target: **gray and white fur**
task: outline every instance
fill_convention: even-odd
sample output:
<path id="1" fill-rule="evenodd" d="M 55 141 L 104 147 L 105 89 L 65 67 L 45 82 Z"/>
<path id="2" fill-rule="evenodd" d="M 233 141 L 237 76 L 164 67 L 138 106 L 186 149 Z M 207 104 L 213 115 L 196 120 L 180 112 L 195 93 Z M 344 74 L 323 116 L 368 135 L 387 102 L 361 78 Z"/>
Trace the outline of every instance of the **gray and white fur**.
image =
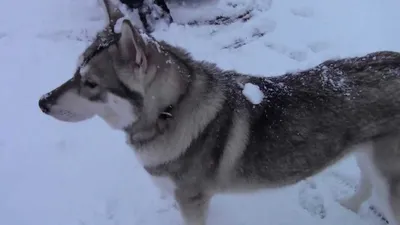
<path id="1" fill-rule="evenodd" d="M 115 129 L 125 131 L 128 142 L 148 173 L 157 181 L 168 181 L 169 190 L 175 197 L 186 225 L 205 225 L 209 202 L 215 194 L 225 192 L 248 192 L 268 188 L 278 188 L 293 184 L 318 173 L 354 151 L 357 146 L 366 145 L 372 149 L 371 158 L 386 181 L 390 206 L 394 211 L 395 220 L 400 221 L 400 155 L 397 147 L 400 127 L 400 54 L 395 52 L 376 52 L 364 56 L 325 61 L 319 65 L 304 71 L 269 77 L 250 76 L 233 71 L 224 71 L 212 63 L 194 60 L 185 50 L 154 39 L 135 28 L 130 21 L 122 18 L 122 13 L 106 0 L 104 5 L 108 15 L 109 25 L 99 33 L 96 40 L 85 51 L 80 58 L 76 72 L 72 78 L 40 99 L 39 104 L 43 112 L 61 121 L 76 122 L 99 116 Z M 245 83 L 257 85 L 265 96 L 260 104 L 253 104 L 242 93 Z M 115 24 L 120 25 L 118 32 L 114 31 Z"/>

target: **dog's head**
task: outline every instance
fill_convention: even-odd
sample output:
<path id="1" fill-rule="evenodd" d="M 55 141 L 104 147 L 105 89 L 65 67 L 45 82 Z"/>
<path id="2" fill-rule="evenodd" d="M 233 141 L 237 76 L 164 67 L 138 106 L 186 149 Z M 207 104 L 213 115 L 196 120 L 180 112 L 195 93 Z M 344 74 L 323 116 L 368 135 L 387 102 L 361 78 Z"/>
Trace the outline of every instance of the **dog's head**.
<path id="1" fill-rule="evenodd" d="M 122 130 L 130 126 L 139 120 L 144 120 L 148 121 L 155 120 L 164 109 L 177 100 L 181 83 L 176 78 L 176 67 L 170 61 L 170 56 L 161 50 L 157 42 L 144 35 L 132 25 L 129 20 L 124 20 L 120 25 L 120 32 L 114 32 L 114 26 L 122 16 L 121 12 L 108 0 L 104 0 L 104 4 L 108 18 L 108 24 L 105 29 L 99 32 L 95 40 L 83 53 L 78 61 L 78 65 L 73 77 L 52 91 L 44 95 L 39 101 L 39 106 L 43 112 L 59 120 L 69 122 L 77 122 L 89 119 L 96 115 L 100 116 L 113 128 Z"/>

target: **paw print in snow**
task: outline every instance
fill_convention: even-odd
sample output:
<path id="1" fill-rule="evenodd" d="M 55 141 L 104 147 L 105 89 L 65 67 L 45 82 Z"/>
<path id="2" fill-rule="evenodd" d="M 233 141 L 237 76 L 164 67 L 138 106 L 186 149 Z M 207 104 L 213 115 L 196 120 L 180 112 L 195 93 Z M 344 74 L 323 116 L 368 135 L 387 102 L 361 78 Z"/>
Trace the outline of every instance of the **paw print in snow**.
<path id="1" fill-rule="evenodd" d="M 315 183 L 310 180 L 306 180 L 302 185 L 300 189 L 298 197 L 299 203 L 300 206 L 307 211 L 313 216 L 318 216 L 321 220 L 325 218 L 327 214 L 324 204 L 324 200 L 322 194 L 320 194 Z"/>
<path id="2" fill-rule="evenodd" d="M 285 55 L 291 59 L 295 60 L 299 62 L 304 61 L 306 60 L 308 56 L 306 51 L 296 50 L 291 50 L 287 47 L 284 45 L 273 43 L 266 43 L 265 46 L 276 52 L 280 53 Z"/>
<path id="3" fill-rule="evenodd" d="M 230 44 L 223 47 L 223 49 L 237 49 L 241 47 L 257 40 L 265 35 L 267 31 L 257 28 L 255 28 L 252 32 L 250 37 L 244 37 L 236 38 L 233 43 Z"/>
<path id="4" fill-rule="evenodd" d="M 308 43 L 308 47 L 312 52 L 317 53 L 321 52 L 328 49 L 331 46 L 326 42 L 322 42 L 323 41 L 319 42 L 313 42 L 309 44 Z"/>
<path id="5" fill-rule="evenodd" d="M 314 12 L 312 8 L 304 7 L 303 8 L 291 9 L 291 13 L 296 16 L 304 18 L 308 18 L 313 16 L 314 14 Z"/>
<path id="6" fill-rule="evenodd" d="M 331 181 L 327 181 L 329 182 L 329 187 L 333 196 L 334 199 L 337 200 L 344 199 L 354 194 L 357 187 L 357 178 L 346 175 L 335 171 L 331 171 L 328 175 L 327 178 Z"/>
<path id="7" fill-rule="evenodd" d="M 303 51 L 291 51 L 288 56 L 290 56 L 288 57 L 299 62 L 304 61 L 307 59 L 307 52 Z"/>
<path id="8" fill-rule="evenodd" d="M 104 205 L 99 205 L 100 208 L 94 211 L 92 215 L 88 218 L 82 219 L 79 220 L 79 225 L 95 224 L 98 225 L 119 225 L 120 223 L 117 213 L 118 209 L 118 205 L 119 203 L 116 199 L 112 199 L 107 201 Z"/>

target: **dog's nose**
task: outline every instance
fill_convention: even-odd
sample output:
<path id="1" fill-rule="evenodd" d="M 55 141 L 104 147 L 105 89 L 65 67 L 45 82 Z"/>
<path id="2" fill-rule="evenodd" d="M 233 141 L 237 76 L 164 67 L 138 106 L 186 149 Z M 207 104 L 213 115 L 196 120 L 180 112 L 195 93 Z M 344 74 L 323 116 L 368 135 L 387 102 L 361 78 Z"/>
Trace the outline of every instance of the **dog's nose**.
<path id="1" fill-rule="evenodd" d="M 48 114 L 50 111 L 50 107 L 45 98 L 43 98 L 39 100 L 39 104 L 38 102 L 40 108 L 43 113 Z"/>

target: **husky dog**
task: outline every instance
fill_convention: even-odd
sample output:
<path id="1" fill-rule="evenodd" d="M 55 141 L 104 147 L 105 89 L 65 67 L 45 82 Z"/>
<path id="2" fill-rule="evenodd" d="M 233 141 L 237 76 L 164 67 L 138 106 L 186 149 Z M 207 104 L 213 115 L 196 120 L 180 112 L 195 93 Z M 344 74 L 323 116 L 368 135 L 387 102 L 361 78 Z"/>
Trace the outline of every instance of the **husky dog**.
<path id="1" fill-rule="evenodd" d="M 258 77 L 222 70 L 212 63 L 194 60 L 185 50 L 154 39 L 134 27 L 130 21 L 122 18 L 122 13 L 115 8 L 109 0 L 105 0 L 104 4 L 108 13 L 109 25 L 97 35 L 96 39 L 82 54 L 73 77 L 41 98 L 38 103 L 43 112 L 59 120 L 69 122 L 79 122 L 98 115 L 113 128 L 125 132 L 127 140 L 146 170 L 159 184 L 163 184 L 175 197 L 186 225 L 205 225 L 209 203 L 214 194 L 225 192 L 248 192 L 270 188 L 278 188 L 294 184 L 320 172 L 356 150 L 358 146 L 370 146 L 372 159 L 386 181 L 389 204 L 392 208 L 396 219 L 400 221 L 400 154 L 397 147 L 400 128 L 400 53 L 386 51 L 373 53 L 358 57 L 330 60 L 307 70 L 270 77 Z M 256 102 L 242 93 L 249 84 L 258 87 L 263 96 L 262 101 Z"/>

